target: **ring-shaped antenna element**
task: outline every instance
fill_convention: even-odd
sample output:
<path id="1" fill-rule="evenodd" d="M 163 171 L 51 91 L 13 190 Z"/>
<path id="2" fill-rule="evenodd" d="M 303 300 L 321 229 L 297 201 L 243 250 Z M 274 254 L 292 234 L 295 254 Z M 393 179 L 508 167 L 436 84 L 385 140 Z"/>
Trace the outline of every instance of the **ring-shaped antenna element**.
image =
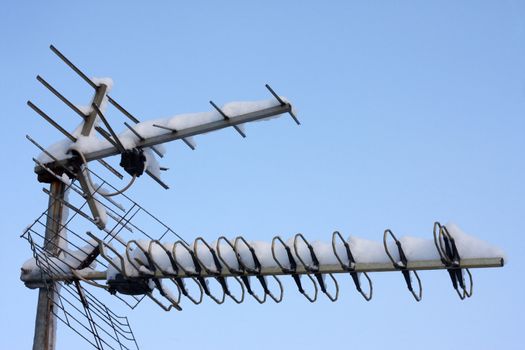
<path id="1" fill-rule="evenodd" d="M 165 288 L 162 282 L 158 279 L 153 279 L 155 285 L 161 296 L 165 298 L 170 302 L 170 306 L 165 306 L 161 301 L 157 299 L 157 297 L 153 295 L 153 291 L 147 292 L 147 296 L 160 306 L 164 311 L 170 311 L 172 308 L 176 308 L 178 311 L 182 311 L 182 309 L 179 305 L 181 292 L 179 286 L 175 284 L 178 291 L 178 295 L 177 299 L 173 298 L 172 293 L 166 293 Z"/>
<path id="2" fill-rule="evenodd" d="M 253 247 L 248 243 L 244 237 L 238 235 L 234 242 L 234 247 L 240 267 L 246 272 L 256 274 L 260 274 L 261 270 L 261 265 Z M 254 266 L 253 268 L 248 266 L 243 260 L 241 255 L 239 252 L 239 242 L 242 242 L 248 249 L 250 251 Z"/>
<path id="3" fill-rule="evenodd" d="M 301 276 L 296 273 L 297 264 L 292 254 L 289 246 L 283 241 L 281 237 L 275 236 L 272 240 L 271 251 L 272 249 L 272 256 L 277 265 L 281 268 L 282 272 L 286 274 L 290 274 L 294 280 L 300 293 L 309 301 L 313 303 L 317 300 L 318 290 L 317 284 L 310 274 L 305 275 L 311 280 L 314 290 L 314 295 L 310 296 L 305 290 L 302 285 L 301 280 Z M 275 245 L 278 240 L 285 249 L 289 263 L 289 267 L 285 267 L 278 259 L 275 252 Z"/>
<path id="4" fill-rule="evenodd" d="M 226 295 L 231 296 L 231 294 L 228 288 L 225 278 L 221 276 L 222 269 L 222 265 L 220 264 L 219 260 L 215 251 L 202 237 L 198 237 L 198 238 L 194 240 L 193 251 L 195 255 L 197 260 L 204 270 L 210 275 L 214 276 L 214 279 L 220 284 L 223 295 L 219 298 L 215 297 L 211 292 L 207 295 L 218 304 L 222 304 L 225 300 Z M 215 270 L 211 269 L 203 263 L 198 251 L 199 242 L 202 242 L 212 256 L 213 262 L 215 266 Z"/>
<path id="5" fill-rule="evenodd" d="M 242 281 L 245 285 L 248 292 L 255 300 L 261 304 L 265 303 L 267 298 L 268 293 L 267 292 L 268 290 L 266 282 L 263 278 L 258 278 L 261 270 L 261 265 L 256 255 L 253 247 L 241 236 L 235 238 L 233 246 L 240 267 L 244 272 L 242 273 L 251 273 L 255 274 L 260 283 L 264 293 L 262 298 L 256 293 L 252 289 L 250 281 L 250 277 L 245 275 L 241 276 Z M 252 259 L 254 263 L 254 268 L 249 268 L 246 264 L 242 259 L 242 257 L 239 251 L 239 241 L 247 247 L 251 254 Z"/>
<path id="6" fill-rule="evenodd" d="M 228 295 L 232 300 L 238 304 L 242 303 L 244 301 L 245 293 L 245 289 L 243 284 L 241 280 L 237 276 L 233 276 L 230 278 L 233 278 L 239 285 L 241 289 L 241 295 L 238 297 L 234 295 L 231 291 L 228 286 L 228 278 L 221 277 L 223 280 L 225 285 L 228 292 L 226 295 Z M 219 279 L 219 283 L 221 283 L 220 281 Z"/>
<path id="7" fill-rule="evenodd" d="M 239 267 L 240 265 L 233 245 L 224 235 L 218 238 L 216 244 L 216 248 L 217 256 L 221 263 L 233 274 L 239 276 L 243 274 L 243 271 L 232 267 L 228 264 L 222 255 L 221 248 L 221 244 L 220 243 L 223 239 L 231 249 Z M 240 298 L 235 297 L 232 293 L 230 296 L 236 303 L 240 304 L 244 301 L 245 293 L 245 288 L 243 282 L 237 276 L 233 276 L 236 281 L 240 285 L 241 289 L 241 294 Z"/>
<path id="8" fill-rule="evenodd" d="M 313 248 L 306 239 L 303 234 L 299 233 L 295 235 L 294 240 L 294 250 L 295 254 L 305 269 L 307 271 L 312 273 L 320 271 L 319 270 L 319 262 Z M 302 238 L 301 239 L 307 247 L 309 251 L 313 266 L 311 265 L 306 264 L 299 253 L 297 247 L 298 238 Z"/>
<path id="9" fill-rule="evenodd" d="M 251 288 L 248 289 L 249 283 L 247 286 L 246 283 L 250 281 L 247 278 L 243 279 L 250 295 L 251 295 L 260 303 L 266 302 L 266 296 L 268 296 L 277 303 L 281 302 L 284 294 L 284 290 L 281 282 L 275 275 L 271 275 L 277 283 L 280 291 L 279 296 L 275 296 L 270 290 L 267 283 L 266 276 L 261 275 L 261 269 L 262 267 L 254 248 L 248 243 L 244 237 L 238 235 L 234 242 L 234 248 L 236 252 L 239 263 L 242 269 L 246 272 L 255 274 L 264 292 L 264 298 L 261 298 L 256 294 L 254 292 L 250 293 Z M 249 267 L 243 260 L 239 250 L 239 241 L 247 247 L 251 254 L 252 259 L 255 267 Z"/>
<path id="10" fill-rule="evenodd" d="M 184 293 L 185 288 L 181 286 L 183 284 L 182 279 L 179 285 L 184 295 L 196 304 L 202 303 L 203 294 L 210 295 L 208 287 L 205 280 L 200 275 L 202 268 L 193 252 L 185 242 L 178 240 L 173 244 L 172 252 L 175 262 L 179 269 L 183 271 L 186 276 L 191 277 L 194 282 L 199 285 L 200 295 L 199 299 L 191 298 L 189 297 L 189 293 L 185 294 Z M 180 245 L 188 252 L 192 260 L 192 263 L 194 267 L 194 272 L 192 272 L 187 269 L 178 261 L 177 254 L 177 246 Z"/>
<path id="11" fill-rule="evenodd" d="M 202 237 L 199 237 L 194 240 L 193 249 L 193 251 L 197 258 L 197 259 L 201 264 L 204 269 L 207 273 L 208 274 L 217 276 L 221 274 L 222 270 L 222 266 L 219 261 L 217 255 L 215 251 Z M 202 243 L 208 250 L 213 259 L 213 263 L 215 266 L 215 270 L 211 269 L 203 263 L 201 257 L 199 257 L 199 252 L 198 250 L 199 246 L 199 242 L 203 242 Z"/>
<path id="12" fill-rule="evenodd" d="M 202 268 L 194 253 L 191 249 L 185 242 L 179 240 L 174 243 L 172 250 L 172 253 L 175 260 L 176 265 L 183 271 L 186 276 L 196 277 L 200 276 Z M 190 256 L 193 265 L 194 271 L 190 271 L 181 264 L 177 256 L 177 248 L 180 244 L 187 252 Z"/>
<path id="13" fill-rule="evenodd" d="M 419 302 L 422 298 L 422 284 L 420 279 L 416 270 L 408 270 L 408 262 L 400 241 L 397 238 L 389 228 L 384 231 L 383 239 L 384 249 L 387 255 L 391 261 L 394 267 L 402 272 L 404 278 L 408 289 L 411 293 L 416 301 Z M 400 261 L 396 261 L 390 253 L 388 248 L 387 239 L 389 235 L 391 236 L 397 246 L 400 259 Z M 412 272 L 416 278 L 418 285 L 418 291 L 416 292 L 413 287 L 410 273 Z"/>
<path id="14" fill-rule="evenodd" d="M 342 236 L 339 231 L 334 231 L 332 238 L 332 246 L 334 254 L 343 269 L 349 272 L 351 276 L 357 290 L 363 297 L 367 301 L 371 301 L 373 294 L 373 285 L 371 280 L 367 273 L 363 272 L 368 282 L 369 288 L 369 292 L 367 293 L 363 291 L 361 284 L 360 278 L 360 273 L 355 271 L 355 260 L 352 253 L 348 242 L 344 240 Z M 346 251 L 347 255 L 348 263 L 344 263 L 337 253 L 336 240 L 338 238 L 342 241 Z"/>
<path id="15" fill-rule="evenodd" d="M 222 237 L 219 237 L 216 244 L 216 248 L 217 254 L 219 259 L 222 263 L 232 274 L 241 275 L 243 274 L 243 272 L 240 268 L 241 266 L 239 262 L 235 248 L 232 244 L 225 236 L 220 236 Z M 236 259 L 239 268 L 234 268 L 229 265 L 223 257 L 221 251 L 220 245 L 221 240 L 224 240 L 231 249 Z"/>
<path id="16" fill-rule="evenodd" d="M 194 298 L 188 291 L 185 284 L 184 280 L 181 278 L 176 277 L 172 279 L 177 285 L 180 289 L 181 293 L 193 303 L 197 305 L 201 303 L 203 299 L 204 293 L 203 289 L 200 283 L 193 277 L 189 278 L 197 285 L 200 293 L 198 298 Z"/>
<path id="17" fill-rule="evenodd" d="M 184 271 L 186 275 L 190 276 L 195 277 L 198 282 L 201 286 L 205 294 L 218 304 L 224 303 L 225 299 L 225 295 L 224 291 L 222 297 L 218 298 L 211 293 L 208 280 L 201 275 L 202 269 L 204 268 L 204 264 L 200 260 L 195 252 L 186 244 L 179 240 L 174 245 L 173 250 L 173 254 L 176 258 L 176 245 L 181 244 L 190 256 L 194 267 L 195 272 L 191 272 L 183 267 L 180 263 L 178 266 Z"/>
<path id="18" fill-rule="evenodd" d="M 151 260 L 147 251 L 142 247 L 140 243 L 135 240 L 131 240 L 127 242 L 125 250 L 126 252 L 126 256 L 127 260 L 137 272 L 140 275 L 150 276 L 154 275 L 155 267 L 150 265 Z M 130 256 L 130 252 L 134 251 L 131 244 L 134 244 L 144 255 L 148 261 L 148 263 L 144 262 L 140 257 L 136 256 L 134 257 Z M 150 271 L 146 271 L 143 269 L 141 269 L 141 266 L 145 268 Z M 137 263 L 140 265 L 138 267 Z"/>
<path id="19" fill-rule="evenodd" d="M 441 255 L 445 257 L 442 261 L 447 268 L 453 287 L 461 300 L 472 296 L 473 290 L 473 280 L 472 275 L 469 269 L 461 269 L 461 259 L 454 238 L 450 233 L 445 225 L 440 225 L 438 222 L 434 227 L 434 237 L 436 246 Z M 465 270 L 469 279 L 468 286 L 465 284 L 464 271 Z M 439 227 L 439 233 L 436 233 L 436 227 Z"/>
<path id="20" fill-rule="evenodd" d="M 313 247 L 300 232 L 294 236 L 294 251 L 296 256 L 303 266 L 305 270 L 309 273 L 313 273 L 317 281 L 322 292 L 334 303 L 338 298 L 339 292 L 339 287 L 338 283 L 333 274 L 329 273 L 328 274 L 334 283 L 335 289 L 335 295 L 331 294 L 327 289 L 324 279 L 324 274 L 319 272 L 319 261 L 316 255 L 315 251 Z M 300 255 L 297 248 L 298 242 L 299 237 L 305 244 L 309 251 L 313 266 L 306 264 Z"/>
<path id="21" fill-rule="evenodd" d="M 447 266 L 452 263 L 448 258 L 442 248 L 442 244 L 441 239 L 442 232 L 441 232 L 443 227 L 438 221 L 434 222 L 433 231 L 434 244 L 439 255 L 441 260 L 445 266 Z"/>
<path id="22" fill-rule="evenodd" d="M 159 265 L 155 259 L 152 259 L 152 261 L 155 266 L 163 275 L 167 276 L 174 275 L 178 275 L 178 267 L 173 256 L 172 252 L 168 249 L 158 240 L 152 240 L 149 245 L 148 250 L 149 255 L 153 257 L 154 255 L 152 251 L 152 250 L 155 245 L 161 248 L 169 259 L 173 272 L 167 271 L 164 268 L 160 263 Z"/>

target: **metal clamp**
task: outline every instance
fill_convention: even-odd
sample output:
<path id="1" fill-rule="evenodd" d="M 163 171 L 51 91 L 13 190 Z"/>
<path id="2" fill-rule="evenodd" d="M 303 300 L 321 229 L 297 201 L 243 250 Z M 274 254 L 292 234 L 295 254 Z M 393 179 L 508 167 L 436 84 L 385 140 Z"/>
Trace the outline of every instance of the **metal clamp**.
<path id="1" fill-rule="evenodd" d="M 286 274 L 290 274 L 294 280 L 297 286 L 299 291 L 306 299 L 312 303 L 316 301 L 318 293 L 317 285 L 315 281 L 310 274 L 305 274 L 311 281 L 314 288 L 314 295 L 310 296 L 304 289 L 301 283 L 300 275 L 296 273 L 297 264 L 294 258 L 290 248 L 279 236 L 275 236 L 272 240 L 271 251 L 272 249 L 272 256 L 277 265 L 281 268 L 282 272 Z M 275 244 L 276 240 L 280 242 L 286 251 L 288 259 L 289 267 L 286 267 L 277 259 L 275 251 Z"/>
<path id="2" fill-rule="evenodd" d="M 400 242 L 393 233 L 390 229 L 384 231 L 383 239 L 384 247 L 385 251 L 395 268 L 401 271 L 406 282 L 408 290 L 411 292 L 415 300 L 419 302 L 422 298 L 422 284 L 417 272 L 417 271 L 407 269 L 408 262 L 405 254 L 403 250 Z M 392 237 L 397 247 L 399 255 L 401 261 L 396 261 L 392 256 L 389 251 L 387 243 L 387 238 L 389 234 Z M 413 288 L 410 273 L 412 271 L 416 278 L 418 285 L 418 292 L 416 293 Z"/>
<path id="3" fill-rule="evenodd" d="M 367 273 L 363 271 L 363 273 L 367 280 L 369 285 L 369 294 L 365 293 L 362 289 L 360 279 L 360 273 L 355 271 L 355 260 L 352 253 L 348 242 L 344 240 L 344 239 L 340 233 L 341 232 L 335 231 L 332 236 L 332 246 L 334 254 L 343 269 L 349 272 L 354 282 L 356 288 L 359 293 L 363 296 L 366 301 L 370 301 L 372 299 L 373 291 L 373 285 L 371 280 Z M 338 255 L 336 247 L 336 242 L 337 236 L 342 241 L 346 251 L 348 262 L 348 264 L 344 263 L 342 259 Z"/>
<path id="4" fill-rule="evenodd" d="M 305 238 L 301 233 L 297 233 L 294 238 L 294 252 L 300 262 L 308 273 L 313 273 L 319 285 L 322 292 L 334 303 L 338 298 L 339 292 L 339 288 L 338 283 L 334 276 L 330 272 L 328 274 L 334 282 L 335 290 L 335 295 L 330 294 L 327 289 L 324 280 L 324 274 L 319 272 L 319 261 L 316 255 L 313 247 Z M 297 248 L 298 238 L 300 238 L 308 248 L 313 265 L 309 265 L 304 262 L 299 253 Z"/>

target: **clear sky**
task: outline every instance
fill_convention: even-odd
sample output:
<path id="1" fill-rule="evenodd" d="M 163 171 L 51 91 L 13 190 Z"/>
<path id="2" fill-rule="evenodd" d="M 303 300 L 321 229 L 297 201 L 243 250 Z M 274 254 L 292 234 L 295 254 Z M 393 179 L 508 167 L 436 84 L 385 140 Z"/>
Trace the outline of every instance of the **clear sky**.
<path id="1" fill-rule="evenodd" d="M 232 129 L 199 137 L 197 150 L 192 152 L 182 144 L 171 144 L 163 164 L 171 169 L 163 178 L 173 187 L 166 192 L 148 178 L 141 178 L 129 193 L 189 241 L 199 235 L 211 239 L 242 234 L 249 239 L 269 240 L 277 233 L 287 238 L 300 231 L 311 239 L 329 240 L 333 230 L 378 241 L 386 227 L 399 234 L 430 238 L 433 221 L 453 221 L 466 231 L 503 248 L 509 257 L 507 267 L 474 272 L 474 297 L 461 303 L 450 285 L 446 271 L 423 272 L 424 300 L 416 304 L 406 289 L 401 274 L 374 274 L 375 298 L 368 304 L 356 293 L 348 276 L 340 276 L 342 298 L 334 304 L 324 299 L 311 305 L 288 284 L 283 303 L 259 305 L 250 299 L 242 305 L 215 306 L 210 300 L 197 307 L 185 303 L 185 311 L 166 313 L 149 301 L 127 313 L 142 348 L 255 349 L 303 348 L 440 349 L 451 346 L 468 349 L 522 349 L 525 302 L 523 297 L 525 186 L 525 4 L 521 1 L 332 1 L 273 1 L 109 2 L 5 1 L 0 12 L 2 131 L 3 232 L 0 343 L 1 349 L 27 349 L 31 346 L 37 293 L 19 282 L 19 267 L 30 255 L 28 244 L 17 236 L 45 207 L 47 200 L 32 170 L 31 158 L 39 152 L 23 137 L 28 133 L 44 145 L 62 137 L 24 104 L 31 98 L 70 130 L 78 120 L 34 79 L 40 73 L 79 105 L 89 102 L 91 90 L 47 49 L 54 44 L 91 76 L 111 76 L 116 83 L 111 95 L 142 120 L 210 109 L 208 102 L 267 99 L 266 82 L 294 102 L 303 125 L 297 128 L 289 117 L 248 126 L 244 141 Z M 88 345 L 60 324 L 58 349 L 89 349 Z M 107 296 L 105 302 L 120 311 L 119 302 Z"/>

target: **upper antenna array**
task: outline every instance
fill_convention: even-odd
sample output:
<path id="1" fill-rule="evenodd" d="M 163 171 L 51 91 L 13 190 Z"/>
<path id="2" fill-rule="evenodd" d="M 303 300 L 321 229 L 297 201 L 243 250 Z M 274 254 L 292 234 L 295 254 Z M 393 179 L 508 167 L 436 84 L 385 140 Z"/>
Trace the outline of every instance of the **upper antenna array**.
<path id="1" fill-rule="evenodd" d="M 84 120 L 83 125 L 78 136 L 73 135 L 64 129 L 53 119 L 29 100 L 29 106 L 71 141 L 74 144 L 79 136 L 90 137 L 94 128 L 107 142 L 101 143 L 96 147 L 90 147 L 89 151 L 84 152 L 82 160 L 74 151 L 78 152 L 78 148 L 67 149 L 71 153 L 66 156 L 54 157 L 44 164 L 55 172 L 60 173 L 65 172 L 69 175 L 76 175 L 79 162 L 83 161 L 102 160 L 108 157 L 120 154 L 129 160 L 130 156 L 125 154 L 131 148 L 140 150 L 149 148 L 159 156 L 164 155 L 154 146 L 176 140 L 183 140 L 190 148 L 195 149 L 194 145 L 189 139 L 194 136 L 229 127 L 233 127 L 242 137 L 247 137 L 242 128 L 243 124 L 288 113 L 297 125 L 301 124 L 293 112 L 292 105 L 280 96 L 266 83 L 266 87 L 274 98 L 275 102 L 267 101 L 249 106 L 243 105 L 236 110 L 235 106 L 227 105 L 232 112 L 242 111 L 243 113 L 231 114 L 217 106 L 213 101 L 209 101 L 214 109 L 214 113 L 208 113 L 203 121 L 195 120 L 189 124 L 187 120 L 166 120 L 166 125 L 153 124 L 149 123 L 144 124 L 108 94 L 109 87 L 105 81 L 97 82 L 90 78 L 57 49 L 51 44 L 50 49 L 89 85 L 96 91 L 88 113 L 84 112 L 70 101 L 49 83 L 38 75 L 36 79 Z M 124 122 L 128 135 L 123 134 L 117 135 L 102 111 L 102 106 L 105 101 L 111 104 L 132 122 L 139 125 L 132 126 Z M 35 170 L 41 182 L 48 182 L 52 180 L 41 166 L 37 166 Z M 166 188 L 159 178 L 150 172 L 145 172 Z M 121 138 L 126 137 L 127 144 L 133 147 L 125 147 Z M 106 128 L 99 127 L 96 122 L 98 118 Z M 177 122 L 184 125 L 180 128 L 176 128 Z M 115 175 L 119 173 L 115 170 L 110 168 Z M 258 108 L 261 104 L 265 108 Z M 108 168 L 107 163 L 102 164 Z"/>

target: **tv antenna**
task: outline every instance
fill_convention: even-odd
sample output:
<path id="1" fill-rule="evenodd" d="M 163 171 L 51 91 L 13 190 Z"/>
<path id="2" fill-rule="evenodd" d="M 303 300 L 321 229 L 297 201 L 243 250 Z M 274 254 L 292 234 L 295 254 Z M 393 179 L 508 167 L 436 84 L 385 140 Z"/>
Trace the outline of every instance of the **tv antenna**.
<path id="1" fill-rule="evenodd" d="M 310 242 L 301 232 L 288 239 L 277 236 L 266 242 L 249 241 L 242 237 L 219 237 L 212 243 L 199 236 L 191 242 L 186 241 L 160 220 L 124 193 L 144 173 L 165 189 L 169 187 L 161 180 L 160 172 L 168 169 L 159 165 L 157 157 L 164 157 L 163 143 L 180 140 L 193 150 L 197 147 L 192 137 L 230 127 L 245 138 L 244 124 L 287 114 L 299 125 L 291 103 L 281 97 L 267 84 L 272 100 L 254 102 L 230 103 L 220 107 L 211 100 L 211 112 L 178 116 L 162 120 L 142 122 L 109 95 L 112 82 L 108 79 L 91 79 L 51 44 L 50 49 L 93 89 L 95 93 L 88 108 L 75 105 L 43 78 L 37 75 L 38 81 L 82 119 L 79 126 L 71 133 L 29 100 L 28 106 L 65 136 L 64 140 L 45 148 L 28 135 L 27 139 L 41 151 L 39 158 L 33 158 L 38 181 L 50 185 L 44 191 L 49 198 L 48 208 L 21 234 L 30 244 L 33 257 L 22 266 L 21 279 L 27 287 L 39 290 L 33 346 L 34 350 L 54 350 L 56 342 L 56 321 L 60 320 L 97 349 L 139 349 L 126 317 L 118 316 L 99 300 L 100 292 L 113 295 L 133 309 L 146 297 L 165 310 L 181 310 L 186 302 L 200 304 L 206 296 L 218 304 L 226 302 L 242 303 L 249 296 L 261 304 L 269 301 L 280 303 L 285 292 L 279 277 L 291 276 L 300 294 L 313 303 L 322 295 L 335 302 L 339 295 L 339 284 L 334 274 L 348 275 L 357 291 L 367 302 L 373 298 L 373 285 L 369 274 L 375 272 L 400 272 L 412 297 L 419 302 L 422 298 L 422 282 L 417 272 L 423 270 L 446 270 L 459 299 L 472 297 L 473 281 L 470 269 L 504 266 L 503 254 L 498 250 L 464 235 L 456 226 L 434 223 L 432 236 L 429 240 L 399 237 L 388 229 L 383 232 L 381 243 L 353 237 L 346 238 L 341 232 L 333 232 L 330 242 Z M 120 165 L 131 178 L 124 188 L 117 188 L 90 166 L 95 162 L 122 180 L 124 176 L 105 159 L 120 155 Z M 109 103 L 126 117 L 123 132 L 117 133 L 105 114 Z"/>

